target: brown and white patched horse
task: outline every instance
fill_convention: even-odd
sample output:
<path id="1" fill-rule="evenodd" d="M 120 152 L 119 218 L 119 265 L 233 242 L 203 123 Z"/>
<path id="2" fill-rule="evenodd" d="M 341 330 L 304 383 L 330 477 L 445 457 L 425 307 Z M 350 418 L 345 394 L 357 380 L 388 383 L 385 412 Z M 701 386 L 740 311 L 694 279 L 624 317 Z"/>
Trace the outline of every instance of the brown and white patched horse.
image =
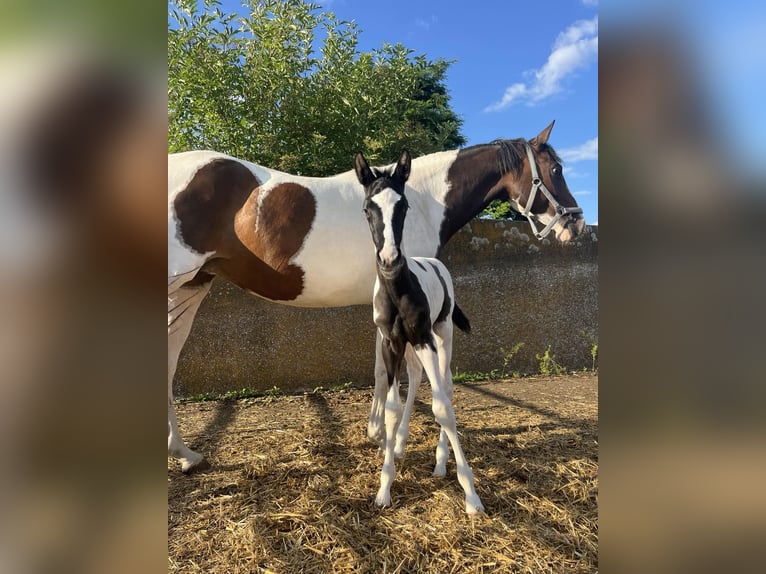
<path id="1" fill-rule="evenodd" d="M 210 288 L 214 276 L 224 277 L 242 288 L 271 301 L 303 307 L 325 307 L 370 304 L 376 271 L 369 231 L 360 208 L 365 193 L 353 170 L 327 178 L 298 177 L 215 152 L 193 151 L 168 156 L 168 453 L 179 460 L 185 473 L 199 463 L 203 456 L 187 448 L 178 431 L 172 400 L 172 382 L 181 349 L 188 336 L 197 310 Z M 581 234 L 586 224 L 564 180 L 560 161 L 548 142 L 553 123 L 532 139 L 500 140 L 459 150 L 434 153 L 413 160 L 407 191 L 410 207 L 403 235 L 410 256 L 436 257 L 449 239 L 494 199 L 508 199 L 516 210 L 527 216 L 538 239 L 551 232 L 564 243 Z M 380 443 L 384 437 L 383 416 L 387 382 L 379 351 L 376 355 L 375 391 L 368 429 L 369 436 Z M 421 366 L 408 365 L 410 377 L 423 375 Z"/>

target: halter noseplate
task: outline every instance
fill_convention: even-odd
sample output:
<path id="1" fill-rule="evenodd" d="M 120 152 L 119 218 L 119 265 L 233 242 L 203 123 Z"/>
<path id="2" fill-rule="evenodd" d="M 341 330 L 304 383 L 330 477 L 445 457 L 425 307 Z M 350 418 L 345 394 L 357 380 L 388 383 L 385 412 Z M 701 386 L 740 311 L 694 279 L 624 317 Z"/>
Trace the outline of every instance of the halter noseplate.
<path id="1" fill-rule="evenodd" d="M 556 223 L 566 215 L 582 213 L 582 208 L 578 207 L 564 207 L 559 203 L 548 189 L 540 177 L 530 144 L 525 144 L 526 151 L 532 175 L 532 183 L 531 190 L 524 209 L 521 213 L 527 218 L 535 236 L 539 240 L 545 238 L 550 232 Z M 554 208 L 556 213 L 552 220 L 544 227 L 542 231 L 538 231 L 535 221 L 539 217 L 531 212 L 538 190 L 540 190 Z"/>

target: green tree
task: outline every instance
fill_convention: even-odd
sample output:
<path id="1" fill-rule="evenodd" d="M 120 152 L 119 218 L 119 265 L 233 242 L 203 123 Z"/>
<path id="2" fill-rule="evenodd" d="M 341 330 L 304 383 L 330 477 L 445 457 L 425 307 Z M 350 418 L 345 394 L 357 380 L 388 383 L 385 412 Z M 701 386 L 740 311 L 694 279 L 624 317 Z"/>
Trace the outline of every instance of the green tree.
<path id="1" fill-rule="evenodd" d="M 168 40 L 169 150 L 212 149 L 295 174 L 322 176 L 349 170 L 354 152 L 362 149 L 373 163 L 391 162 L 405 146 L 416 156 L 462 145 L 466 142 L 460 132 L 462 121 L 450 108 L 444 77 L 451 62 L 441 59 L 431 61 L 400 44 L 384 46 L 366 53 L 357 49 L 359 31 L 355 23 L 337 20 L 335 16 L 304 0 L 243 0 L 243 14 L 223 14 L 217 0 L 171 0 L 169 7 Z"/>
<path id="2" fill-rule="evenodd" d="M 511 204 L 506 200 L 495 199 L 482 211 L 481 216 L 491 219 L 521 221 L 526 221 L 526 217 L 525 217 L 511 207 Z"/>

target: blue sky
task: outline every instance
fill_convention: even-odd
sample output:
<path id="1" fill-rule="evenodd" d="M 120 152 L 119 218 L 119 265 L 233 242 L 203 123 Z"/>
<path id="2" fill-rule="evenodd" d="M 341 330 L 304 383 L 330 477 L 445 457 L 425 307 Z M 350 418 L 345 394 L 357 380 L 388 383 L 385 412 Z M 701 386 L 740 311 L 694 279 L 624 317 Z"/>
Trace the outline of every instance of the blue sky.
<path id="1" fill-rule="evenodd" d="M 400 43 L 432 60 L 442 57 L 456 62 L 448 69 L 447 82 L 453 108 L 464 121 L 463 132 L 470 145 L 487 142 L 497 138 L 534 137 L 555 118 L 556 124 L 549 141 L 564 159 L 566 179 L 589 224 L 598 221 L 598 122 L 597 75 L 598 7 L 595 0 L 523 1 L 519 0 L 441 1 L 393 0 L 382 2 L 366 0 L 326 0 L 317 2 L 342 20 L 354 20 L 360 30 L 359 51 L 368 51 L 385 43 Z M 239 0 L 223 0 L 224 11 L 238 11 Z"/>
<path id="2" fill-rule="evenodd" d="M 766 147 L 766 115 L 763 111 L 766 98 L 766 4 L 763 0 L 709 1 L 703 4 L 695 0 L 611 0 L 603 5 L 601 10 L 605 24 L 611 29 L 617 25 L 634 29 L 672 29 L 685 50 L 683 57 L 689 57 L 695 79 L 701 80 L 702 102 L 708 105 L 704 111 L 710 114 L 719 133 L 716 134 L 731 152 L 727 159 L 733 169 L 763 180 L 766 176 L 766 164 L 763 160 Z"/>

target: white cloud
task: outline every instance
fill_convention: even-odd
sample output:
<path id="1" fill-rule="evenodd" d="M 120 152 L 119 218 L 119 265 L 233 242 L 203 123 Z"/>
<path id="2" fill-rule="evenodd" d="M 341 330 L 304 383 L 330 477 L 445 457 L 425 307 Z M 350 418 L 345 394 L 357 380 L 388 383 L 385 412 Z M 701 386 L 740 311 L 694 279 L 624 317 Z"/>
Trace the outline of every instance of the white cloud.
<path id="1" fill-rule="evenodd" d="M 436 15 L 432 14 L 429 19 L 421 18 L 416 18 L 414 22 L 416 26 L 427 31 L 431 28 L 432 25 L 437 23 L 438 19 Z"/>
<path id="2" fill-rule="evenodd" d="M 570 165 L 563 165 L 563 173 L 567 179 L 571 179 L 589 177 L 591 173 L 587 172 L 582 172 L 574 170 Z"/>
<path id="3" fill-rule="evenodd" d="M 485 112 L 502 110 L 517 102 L 522 101 L 532 104 L 559 93 L 562 89 L 562 81 L 579 69 L 596 59 L 598 51 L 598 16 L 590 20 L 579 20 L 558 35 L 546 62 L 541 68 L 524 73 L 531 81 L 514 83 L 506 89 L 501 100 L 486 107 Z"/>
<path id="4" fill-rule="evenodd" d="M 598 4 L 598 0 L 582 0 L 582 3 L 587 6 L 597 6 Z"/>
<path id="5" fill-rule="evenodd" d="M 592 191 L 588 190 L 582 190 L 580 191 L 572 192 L 572 195 L 575 196 L 580 196 L 591 195 L 592 193 Z"/>
<path id="6" fill-rule="evenodd" d="M 595 137 L 578 146 L 564 149 L 558 150 L 558 155 L 566 162 L 572 163 L 589 160 L 598 160 L 598 137 Z"/>

